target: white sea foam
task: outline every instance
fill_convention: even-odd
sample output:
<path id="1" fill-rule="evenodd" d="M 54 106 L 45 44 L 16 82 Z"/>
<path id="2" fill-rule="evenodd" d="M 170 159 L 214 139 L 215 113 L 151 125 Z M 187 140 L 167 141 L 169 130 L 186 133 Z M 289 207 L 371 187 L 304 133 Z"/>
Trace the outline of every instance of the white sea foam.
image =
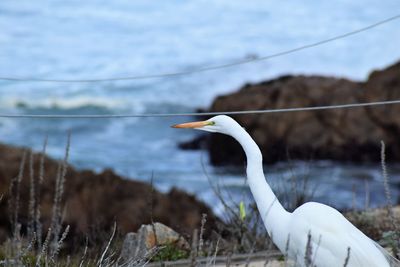
<path id="1" fill-rule="evenodd" d="M 0 105 L 2 109 L 24 108 L 35 109 L 76 109 L 88 107 L 102 108 L 112 110 L 124 110 L 130 107 L 137 107 L 138 110 L 143 110 L 138 104 L 134 105 L 130 100 L 126 99 L 122 99 L 103 97 L 93 96 L 89 96 L 81 95 L 83 96 L 67 97 L 53 97 L 37 99 L 32 99 L 28 97 L 20 97 L 15 96 L 11 97 L 7 97 L 0 99 Z"/>

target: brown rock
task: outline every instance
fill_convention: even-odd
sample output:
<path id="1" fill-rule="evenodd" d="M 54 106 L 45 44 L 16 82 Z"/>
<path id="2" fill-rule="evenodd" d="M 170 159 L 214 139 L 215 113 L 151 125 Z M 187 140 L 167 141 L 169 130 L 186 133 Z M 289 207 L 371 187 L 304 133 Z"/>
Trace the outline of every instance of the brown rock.
<path id="1" fill-rule="evenodd" d="M 214 228 L 218 220 L 213 214 L 210 208 L 191 195 L 177 189 L 172 189 L 167 195 L 154 190 L 148 183 L 125 179 L 108 170 L 98 174 L 91 171 L 78 171 L 69 166 L 65 182 L 63 207 L 64 223 L 71 226 L 70 235 L 79 235 L 83 237 L 95 229 L 99 231 L 105 231 L 109 232 L 116 220 L 119 233 L 123 234 L 138 230 L 141 225 L 151 222 L 151 216 L 155 220 L 172 227 L 182 234 L 190 236 L 194 230 L 200 226 L 202 214 L 207 213 L 207 230 Z M 8 191 L 10 180 L 18 174 L 20 161 L 23 153 L 22 149 L 0 144 L 0 196 L 4 195 L 0 205 L 0 233 L 5 233 L 10 230 L 8 202 L 10 196 Z M 57 162 L 49 158 L 45 158 L 45 173 L 44 182 L 41 188 L 41 214 L 45 229 L 49 228 L 53 202 L 55 179 L 57 171 Z M 19 220 L 22 224 L 23 232 L 28 222 L 29 178 L 27 164 L 21 186 L 20 197 L 20 211 Z M 35 153 L 34 162 L 34 170 L 39 170 L 39 155 Z M 153 207 L 151 210 L 151 202 L 153 202 Z M 5 236 L 0 236 L 4 240 Z"/>
<path id="2" fill-rule="evenodd" d="M 143 225 L 139 230 L 139 234 L 142 230 L 145 233 L 144 238 L 147 250 L 148 249 L 152 248 L 158 245 L 168 245 L 172 244 L 176 246 L 176 247 L 180 249 L 189 250 L 190 246 L 188 242 L 179 234 L 172 229 L 165 225 L 157 222 L 152 225 Z"/>
<path id="3" fill-rule="evenodd" d="M 388 105 L 380 107 L 341 109 L 318 111 L 291 112 L 270 114 L 239 115 L 234 117 L 250 134 L 260 147 L 264 157 L 264 161 L 268 163 L 290 159 L 327 159 L 357 162 L 372 161 L 377 162 L 380 157 L 380 139 L 386 142 L 388 160 L 400 160 L 400 105 Z M 223 111 L 272 109 L 317 106 L 400 99 L 400 62 L 384 70 L 372 72 L 367 82 L 355 82 L 343 79 L 315 76 L 285 76 L 265 82 L 245 86 L 238 91 L 227 95 L 217 97 L 210 107 L 209 111 Z M 212 134 L 206 139 L 211 161 L 214 165 L 231 164 L 243 164 L 244 154 L 236 141 L 225 135 Z"/>

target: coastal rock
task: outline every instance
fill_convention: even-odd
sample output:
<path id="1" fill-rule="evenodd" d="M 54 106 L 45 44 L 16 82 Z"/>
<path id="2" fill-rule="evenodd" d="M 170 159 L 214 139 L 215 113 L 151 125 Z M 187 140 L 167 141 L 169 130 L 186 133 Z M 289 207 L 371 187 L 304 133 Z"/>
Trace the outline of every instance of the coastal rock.
<path id="1" fill-rule="evenodd" d="M 266 163 L 271 163 L 293 159 L 328 159 L 341 161 L 362 162 L 378 162 L 380 158 L 380 141 L 385 140 L 387 160 L 400 160 L 400 105 L 381 106 L 343 109 L 262 114 L 254 114 L 233 116 L 250 134 L 259 145 Z M 400 62 L 384 70 L 374 71 L 366 82 L 356 82 L 344 79 L 316 76 L 283 76 L 269 81 L 246 85 L 237 92 L 217 97 L 212 104 L 209 111 L 222 111 L 273 109 L 345 104 L 400 99 Z M 206 146 L 209 152 L 211 163 L 215 165 L 234 164 L 243 164 L 245 159 L 244 154 L 239 144 L 230 137 L 219 134 L 213 134 L 206 138 Z"/>
<path id="2" fill-rule="evenodd" d="M 157 223 L 146 225 L 141 226 L 137 233 L 128 233 L 125 237 L 122 248 L 121 255 L 122 262 L 128 262 L 144 258 L 151 253 L 151 249 L 157 246 L 161 246 L 170 245 L 182 250 L 190 250 L 190 246 L 188 242 L 179 234 L 172 229 L 163 224 L 157 222 Z"/>
<path id="3" fill-rule="evenodd" d="M 69 236 L 84 236 L 94 231 L 101 233 L 109 232 L 116 221 L 119 233 L 124 234 L 138 230 L 142 224 L 150 223 L 153 219 L 177 230 L 180 234 L 190 236 L 201 224 L 202 214 L 207 214 L 207 227 L 205 235 L 209 233 L 210 229 L 216 228 L 216 224 L 219 220 L 208 206 L 198 200 L 194 196 L 177 189 L 172 189 L 167 193 L 161 193 L 144 182 L 129 180 L 117 175 L 109 169 L 99 173 L 88 171 L 78 171 L 69 165 L 65 180 L 62 208 L 63 212 L 64 222 L 72 227 Z M 10 199 L 9 188 L 10 180 L 18 175 L 23 149 L 0 144 L 0 197 L 2 196 L 0 203 L 0 236 L 1 241 L 5 239 L 11 228 L 8 204 Z M 55 179 L 59 162 L 46 157 L 44 164 L 44 181 L 40 188 L 41 217 L 45 230 L 49 227 L 51 218 L 54 194 Z M 29 169 L 27 161 L 20 189 L 20 199 L 19 220 L 22 225 L 22 230 L 26 229 L 29 221 Z M 33 167 L 36 176 L 39 169 L 40 155 L 35 154 Z"/>

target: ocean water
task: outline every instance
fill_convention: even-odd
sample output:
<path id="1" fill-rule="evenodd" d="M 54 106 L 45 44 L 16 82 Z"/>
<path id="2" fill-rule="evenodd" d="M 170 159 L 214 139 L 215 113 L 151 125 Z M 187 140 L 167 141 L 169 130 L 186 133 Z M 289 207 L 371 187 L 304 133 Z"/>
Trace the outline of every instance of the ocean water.
<path id="1" fill-rule="evenodd" d="M 210 1 L 83 1 L 6 1 L 0 1 L 0 76 L 58 79 L 90 79 L 142 75 L 189 70 L 209 65 L 221 64 L 251 57 L 263 56 L 311 43 L 357 29 L 394 15 L 400 4 L 397 0 L 315 1 Z M 369 31 L 310 49 L 265 61 L 220 70 L 169 78 L 91 83 L 51 83 L 0 81 L 0 112 L 16 114 L 97 114 L 191 112 L 200 107 L 207 107 L 215 96 L 236 90 L 245 83 L 259 81 L 285 74 L 314 74 L 339 76 L 359 80 L 365 79 L 371 70 L 387 66 L 400 58 L 400 21 L 394 21 Z M 72 131 L 71 163 L 78 169 L 88 168 L 100 171 L 108 167 L 129 178 L 149 181 L 152 176 L 156 187 L 164 192 L 175 186 L 191 192 L 212 205 L 219 212 L 220 208 L 207 178 L 222 185 L 233 198 L 238 200 L 249 196 L 242 168 L 216 168 L 209 165 L 206 152 L 197 151 L 181 151 L 176 146 L 180 142 L 189 140 L 198 134 L 193 131 L 177 131 L 168 126 L 193 118 L 144 118 L 87 120 L 81 119 L 46 120 L 42 119 L 0 119 L 0 142 L 26 146 L 40 151 L 45 135 L 49 136 L 48 153 L 54 157 L 62 157 L 67 131 Z M 343 208 L 365 206 L 366 192 L 370 192 L 370 206 L 385 204 L 379 165 L 345 165 L 325 162 L 296 162 L 291 165 L 281 163 L 265 169 L 274 190 L 285 191 L 291 187 L 292 173 L 301 178 L 307 177 L 310 188 L 316 188 L 314 199 Z M 390 165 L 392 183 L 400 183 L 400 167 Z M 394 198 L 398 197 L 400 191 L 393 185 Z"/>

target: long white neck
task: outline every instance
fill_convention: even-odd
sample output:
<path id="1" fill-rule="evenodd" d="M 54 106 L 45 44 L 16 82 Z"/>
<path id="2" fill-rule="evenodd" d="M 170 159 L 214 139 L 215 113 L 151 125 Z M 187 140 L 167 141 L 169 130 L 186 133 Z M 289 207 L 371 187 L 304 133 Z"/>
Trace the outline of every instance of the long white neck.
<path id="1" fill-rule="evenodd" d="M 233 131 L 232 137 L 236 139 L 240 143 L 243 148 L 247 158 L 247 166 L 246 170 L 248 179 L 248 183 L 255 200 L 263 221 L 268 233 L 281 251 L 285 251 L 286 241 L 288 237 L 287 224 L 290 214 L 290 213 L 285 210 L 273 192 L 266 180 L 263 172 L 262 155 L 260 149 L 248 133 L 243 128 L 238 125 L 241 128 Z"/>

